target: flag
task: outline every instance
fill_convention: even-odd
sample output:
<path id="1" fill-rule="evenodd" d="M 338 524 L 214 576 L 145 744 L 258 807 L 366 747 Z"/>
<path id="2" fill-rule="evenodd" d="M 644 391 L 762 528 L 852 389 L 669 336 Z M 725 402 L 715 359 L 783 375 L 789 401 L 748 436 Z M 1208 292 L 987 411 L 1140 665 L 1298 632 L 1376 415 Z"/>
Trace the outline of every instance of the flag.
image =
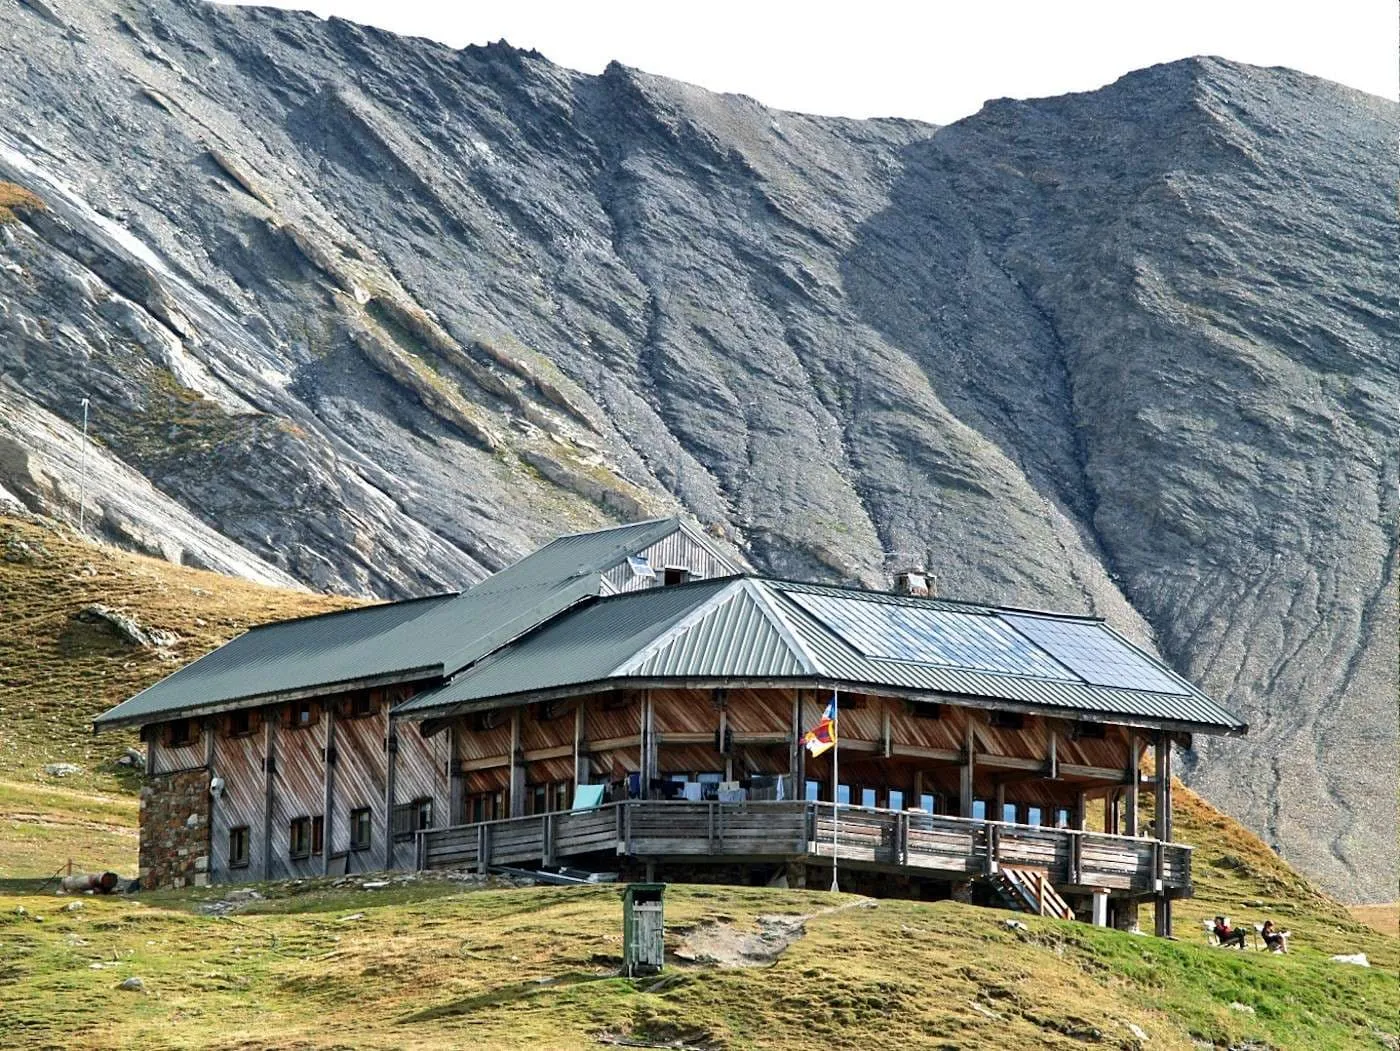
<path id="1" fill-rule="evenodd" d="M 822 755 L 836 744 L 837 725 L 836 702 L 834 696 L 816 726 L 804 734 L 803 743 L 813 758 Z"/>

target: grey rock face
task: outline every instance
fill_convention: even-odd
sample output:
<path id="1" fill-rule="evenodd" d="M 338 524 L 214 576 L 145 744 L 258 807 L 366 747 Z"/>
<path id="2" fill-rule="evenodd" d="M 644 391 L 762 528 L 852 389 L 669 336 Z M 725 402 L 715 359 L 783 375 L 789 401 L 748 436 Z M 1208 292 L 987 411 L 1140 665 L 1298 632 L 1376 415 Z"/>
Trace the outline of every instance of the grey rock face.
<path id="1" fill-rule="evenodd" d="M 588 77 L 503 45 L 457 50 L 312 16 L 166 0 L 148 5 L 51 0 L 0 13 L 0 176 L 36 191 L 49 207 L 0 228 L 0 397 L 7 422 L 0 422 L 0 494 L 74 519 L 74 474 L 33 466 L 75 459 L 79 399 L 91 396 L 102 507 L 141 509 L 94 522 L 113 541 L 160 550 L 167 520 L 184 557 L 235 572 L 275 574 L 322 589 L 393 596 L 466 585 L 557 532 L 684 507 L 767 572 L 884 584 L 888 562 L 931 560 L 942 594 L 1096 612 L 1148 644 L 1251 720 L 1245 742 L 1196 742 L 1187 777 L 1346 898 L 1393 898 L 1396 857 L 1395 503 L 1395 105 L 1297 74 L 1200 59 L 1144 70 L 1094 93 L 1030 102 L 999 101 L 949 127 L 786 114 L 616 66 Z"/>

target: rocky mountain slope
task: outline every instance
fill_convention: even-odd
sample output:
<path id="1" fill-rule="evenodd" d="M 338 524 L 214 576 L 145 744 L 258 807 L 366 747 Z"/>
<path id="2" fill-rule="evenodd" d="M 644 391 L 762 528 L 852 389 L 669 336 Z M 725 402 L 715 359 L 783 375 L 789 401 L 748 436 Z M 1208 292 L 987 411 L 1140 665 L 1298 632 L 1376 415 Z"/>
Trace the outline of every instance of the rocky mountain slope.
<path id="1" fill-rule="evenodd" d="M 77 519 L 82 397 L 92 398 L 89 525 L 111 541 L 183 562 L 351 594 L 404 595 L 468 583 L 558 531 L 683 507 L 765 571 L 880 583 L 890 561 L 932 561 L 943 594 L 1096 611 L 1145 641 L 1251 720 L 1248 740 L 1198 743 L 1186 764 L 1191 781 L 1344 898 L 1393 898 L 1396 872 L 1396 640 L 1395 105 L 1299 74 L 1199 58 L 1141 71 L 1097 92 L 1029 102 L 998 101 L 951 127 L 796 116 L 616 66 L 593 78 L 503 45 L 459 50 L 305 15 L 176 1 L 0 0 L 0 176 L 41 198 L 0 225 L 0 490 L 32 510 Z"/>

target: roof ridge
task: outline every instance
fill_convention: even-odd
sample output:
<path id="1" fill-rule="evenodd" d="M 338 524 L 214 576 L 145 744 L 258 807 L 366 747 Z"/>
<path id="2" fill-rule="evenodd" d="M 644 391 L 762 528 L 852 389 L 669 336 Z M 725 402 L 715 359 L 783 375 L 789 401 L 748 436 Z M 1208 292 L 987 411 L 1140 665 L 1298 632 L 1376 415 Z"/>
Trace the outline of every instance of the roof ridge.
<path id="1" fill-rule="evenodd" d="M 456 591 L 449 591 L 434 594 L 381 602 L 371 602 L 342 609 L 264 622 L 248 627 L 243 634 L 286 625 L 303 624 L 310 621 L 363 612 L 407 605 L 437 599 L 451 599 L 460 597 L 466 592 Z M 396 625 L 391 631 L 402 625 Z"/>
<path id="2" fill-rule="evenodd" d="M 1089 614 L 1078 614 L 1034 608 L 992 604 L 973 600 L 933 596 L 928 597 L 903 595 L 859 586 L 768 576 L 756 573 L 744 574 L 762 582 L 780 586 L 789 585 L 796 587 L 819 588 L 837 591 L 852 595 L 876 599 L 894 604 L 927 607 L 934 603 L 941 603 L 985 611 L 989 614 L 1006 613 L 1033 615 L 1056 619 L 1093 623 L 1106 623 L 1105 617 Z"/>
<path id="3" fill-rule="evenodd" d="M 611 532 L 651 525 L 655 525 L 669 521 L 681 522 L 680 516 L 676 515 L 664 516 L 627 523 L 622 523 L 597 529 L 558 534 L 535 551 L 542 551 L 558 541 L 583 536 L 599 535 Z"/>

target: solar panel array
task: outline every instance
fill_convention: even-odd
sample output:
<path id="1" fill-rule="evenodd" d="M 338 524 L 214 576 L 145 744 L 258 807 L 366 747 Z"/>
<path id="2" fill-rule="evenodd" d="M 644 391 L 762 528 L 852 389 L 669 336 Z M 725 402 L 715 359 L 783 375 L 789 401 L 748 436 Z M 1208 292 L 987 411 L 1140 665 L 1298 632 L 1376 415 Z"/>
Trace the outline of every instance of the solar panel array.
<path id="1" fill-rule="evenodd" d="M 1003 614 L 1004 619 L 1084 680 L 1095 685 L 1181 695 L 1190 693 L 1184 686 L 1143 655 L 1099 625 L 1032 616 Z"/>
<path id="2" fill-rule="evenodd" d="M 786 595 L 867 657 L 908 661 L 1070 682 L 1080 681 L 1028 639 L 994 616 L 791 591 Z"/>

